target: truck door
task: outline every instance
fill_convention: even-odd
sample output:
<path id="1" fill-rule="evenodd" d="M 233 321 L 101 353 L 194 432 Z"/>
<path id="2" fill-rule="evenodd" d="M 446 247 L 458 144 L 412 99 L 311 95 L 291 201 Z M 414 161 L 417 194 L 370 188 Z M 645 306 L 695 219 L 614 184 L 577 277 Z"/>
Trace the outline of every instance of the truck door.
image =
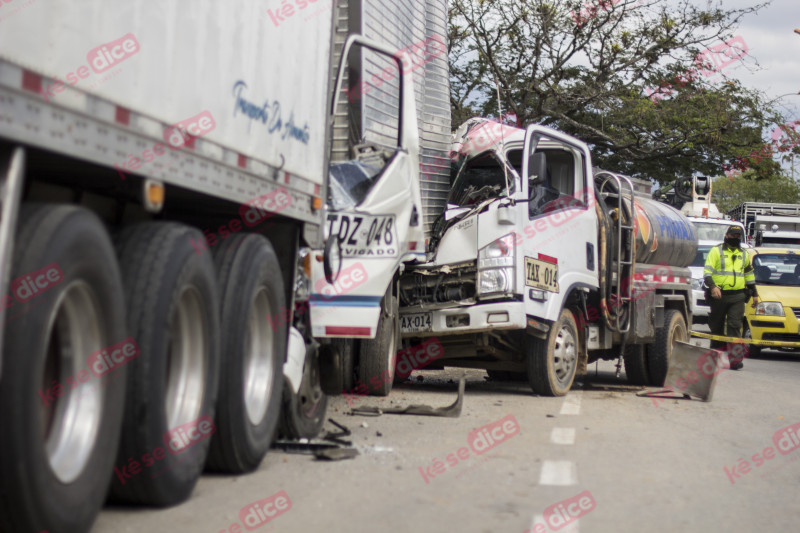
<path id="1" fill-rule="evenodd" d="M 598 287 L 597 234 L 597 220 L 589 151 L 585 144 L 569 136 L 546 127 L 536 125 L 527 127 L 523 157 L 523 182 L 528 198 L 528 216 L 522 240 L 522 266 L 527 315 L 556 321 L 563 306 L 563 302 L 572 290 L 581 286 L 594 288 Z"/>
<path id="2" fill-rule="evenodd" d="M 342 152 L 347 137 L 347 159 L 331 157 L 325 235 L 324 265 L 315 262 L 310 302 L 312 333 L 315 337 L 374 337 L 383 299 L 401 262 L 416 257 L 424 258 L 424 236 L 419 182 L 419 144 L 410 59 L 387 48 L 352 36 L 346 43 L 341 64 L 331 111 L 333 153 Z M 343 115 L 347 117 L 347 128 L 339 128 Z M 346 77 L 348 89 L 341 90 Z"/>

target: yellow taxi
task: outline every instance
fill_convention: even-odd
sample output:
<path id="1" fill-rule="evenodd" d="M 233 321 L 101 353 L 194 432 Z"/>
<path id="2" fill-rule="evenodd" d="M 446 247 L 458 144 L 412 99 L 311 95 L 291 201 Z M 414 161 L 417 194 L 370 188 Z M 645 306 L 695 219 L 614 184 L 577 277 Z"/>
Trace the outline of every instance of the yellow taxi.
<path id="1" fill-rule="evenodd" d="M 800 342 L 799 320 L 800 312 L 800 250 L 768 247 L 755 248 L 756 255 L 753 260 L 759 302 L 755 309 L 748 303 L 745 308 L 745 321 L 743 325 L 743 337 L 758 340 Z M 750 355 L 758 355 L 762 347 L 750 346 Z"/>

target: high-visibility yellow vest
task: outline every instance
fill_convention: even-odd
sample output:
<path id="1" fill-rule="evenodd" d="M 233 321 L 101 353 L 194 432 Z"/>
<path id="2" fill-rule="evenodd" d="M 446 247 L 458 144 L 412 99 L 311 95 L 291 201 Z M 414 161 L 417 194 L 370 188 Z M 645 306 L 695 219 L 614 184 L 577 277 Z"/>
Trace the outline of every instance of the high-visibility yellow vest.
<path id="1" fill-rule="evenodd" d="M 704 268 L 704 277 L 711 276 L 713 283 L 722 290 L 740 290 L 750 285 L 755 285 L 755 276 L 751 258 L 745 249 L 732 249 L 720 243 L 709 251 Z"/>

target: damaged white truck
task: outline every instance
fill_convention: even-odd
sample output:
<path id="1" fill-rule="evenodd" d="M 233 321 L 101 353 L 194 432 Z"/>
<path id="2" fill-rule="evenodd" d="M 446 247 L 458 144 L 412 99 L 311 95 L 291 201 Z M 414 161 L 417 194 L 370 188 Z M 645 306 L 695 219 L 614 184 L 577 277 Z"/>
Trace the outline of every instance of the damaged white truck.
<path id="1" fill-rule="evenodd" d="M 399 281 L 401 335 L 412 345 L 429 336 L 437 336 L 445 354 L 434 365 L 482 368 L 497 378 L 526 377 L 535 392 L 542 395 L 564 395 L 570 390 L 576 375 L 584 374 L 589 363 L 602 359 L 623 359 L 629 382 L 662 386 L 667 373 L 673 339 L 688 341 L 691 293 L 689 265 L 697 250 L 694 226 L 675 209 L 634 193 L 633 183 L 625 176 L 592 168 L 590 151 L 583 142 L 550 128 L 533 125 L 524 130 L 473 118 L 457 132 L 454 148 L 459 154 L 446 209 L 433 228 L 425 262 L 408 266 Z"/>
<path id="2" fill-rule="evenodd" d="M 634 384 L 662 385 L 667 374 L 673 340 L 689 340 L 687 324 L 691 324 L 691 288 L 688 266 L 696 254 L 696 235 L 692 224 L 675 209 L 635 193 L 630 178 L 592 168 L 589 147 L 573 137 L 545 127 L 512 128 L 482 119 L 471 119 L 458 130 L 452 154 L 452 182 L 446 206 L 427 233 L 424 259 L 412 218 L 396 218 L 394 229 L 413 236 L 393 261 L 392 282 L 363 283 L 347 301 L 371 298 L 373 307 L 381 303 L 380 321 L 375 311 L 364 334 L 382 348 L 370 354 L 360 351 L 349 363 L 364 365 L 365 354 L 370 357 L 369 369 L 391 379 L 376 379 L 383 389 L 366 391 L 386 395 L 394 378 L 396 335 L 402 336 L 402 346 L 414 346 L 436 337 L 444 354 L 427 368 L 450 366 L 486 369 L 493 378 L 527 378 L 536 394 L 564 395 L 592 361 L 617 359 L 618 375 L 623 359 L 627 377 Z M 331 224 L 326 253 L 329 280 L 359 267 L 365 280 L 387 272 L 367 253 L 358 258 L 341 257 L 346 238 Z M 418 207 L 414 183 L 407 184 L 412 201 L 405 209 L 426 209 L 427 195 L 423 193 Z M 338 314 L 338 323 L 356 327 L 365 325 L 361 315 Z M 378 214 L 365 202 L 353 208 L 366 218 Z M 336 355 L 347 361 L 347 350 L 340 347 Z M 345 376 L 353 376 L 351 368 L 342 366 Z M 356 373 L 363 383 L 370 373 Z M 409 221 L 411 227 L 406 231 L 401 222 Z"/>

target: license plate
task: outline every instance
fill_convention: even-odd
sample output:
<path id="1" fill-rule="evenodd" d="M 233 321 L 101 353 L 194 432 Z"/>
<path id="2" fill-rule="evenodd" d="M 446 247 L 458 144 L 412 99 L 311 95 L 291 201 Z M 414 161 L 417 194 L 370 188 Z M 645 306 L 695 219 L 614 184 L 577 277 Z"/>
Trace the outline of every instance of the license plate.
<path id="1" fill-rule="evenodd" d="M 419 313 L 415 314 L 401 315 L 400 319 L 401 321 L 401 330 L 404 332 L 414 333 L 431 331 L 432 325 L 431 317 L 430 313 Z"/>
<path id="2" fill-rule="evenodd" d="M 341 247 L 342 257 L 347 258 L 366 258 L 397 257 L 398 253 L 396 224 L 394 215 L 374 216 L 332 213 L 327 216 L 328 228 L 328 235 L 335 235 Z"/>
<path id="3" fill-rule="evenodd" d="M 525 257 L 526 275 L 526 286 L 533 287 L 548 291 L 557 293 L 559 292 L 558 279 L 558 265 L 556 264 L 537 259 Z"/>

